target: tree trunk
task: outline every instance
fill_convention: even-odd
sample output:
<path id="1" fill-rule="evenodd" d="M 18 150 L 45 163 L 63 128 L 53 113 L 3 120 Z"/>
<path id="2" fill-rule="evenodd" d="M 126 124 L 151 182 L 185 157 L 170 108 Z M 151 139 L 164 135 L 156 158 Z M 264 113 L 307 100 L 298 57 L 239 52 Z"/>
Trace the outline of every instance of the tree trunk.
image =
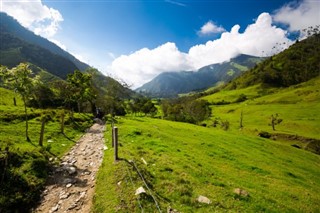
<path id="1" fill-rule="evenodd" d="M 25 97 L 23 97 L 24 106 L 25 114 L 26 130 L 25 128 L 26 139 L 29 143 L 31 141 L 28 135 L 28 118 L 27 109 Z"/>
<path id="2" fill-rule="evenodd" d="M 39 142 L 39 146 L 43 146 L 43 139 L 45 126 L 46 120 L 44 119 L 42 119 L 41 129 Z"/>
<path id="3" fill-rule="evenodd" d="M 272 114 L 271 119 L 271 123 L 273 131 L 275 131 L 275 118 Z"/>
<path id="4" fill-rule="evenodd" d="M 61 133 L 65 134 L 64 133 L 64 125 L 65 113 L 63 109 L 61 116 Z"/>
<path id="5" fill-rule="evenodd" d="M 16 98 L 15 97 L 13 98 L 14 106 L 18 106 L 16 104 Z"/>
<path id="6" fill-rule="evenodd" d="M 78 109 L 78 113 L 81 113 L 81 105 L 79 101 L 77 103 Z"/>
<path id="7" fill-rule="evenodd" d="M 243 128 L 243 111 L 241 111 L 240 118 L 240 128 Z"/>
<path id="8" fill-rule="evenodd" d="M 91 107 L 91 111 L 92 113 L 96 118 L 97 114 L 97 108 L 94 102 L 90 101 Z"/>

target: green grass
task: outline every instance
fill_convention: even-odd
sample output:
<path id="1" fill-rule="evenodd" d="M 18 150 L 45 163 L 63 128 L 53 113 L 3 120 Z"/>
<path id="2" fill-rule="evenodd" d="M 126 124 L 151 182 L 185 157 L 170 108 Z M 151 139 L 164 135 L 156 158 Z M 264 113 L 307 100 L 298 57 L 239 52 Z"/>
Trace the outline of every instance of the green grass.
<path id="1" fill-rule="evenodd" d="M 1 95 L 0 104 L 0 176 L 0 212 L 23 212 L 28 210 L 39 200 L 40 192 L 46 180 L 50 166 L 49 159 L 56 159 L 57 163 L 60 157 L 70 149 L 74 145 L 76 140 L 83 134 L 83 130 L 92 124 L 92 117 L 84 114 L 75 114 L 73 123 L 70 116 L 66 114 L 65 121 L 65 135 L 60 132 L 60 118 L 61 110 L 45 110 L 28 108 L 29 128 L 29 136 L 31 141 L 27 142 L 25 136 L 25 121 L 24 108 L 21 100 L 18 95 L 9 90 L 0 88 Z M 46 124 L 44 137 L 43 148 L 38 145 L 40 135 L 41 123 L 41 114 L 51 114 L 52 119 Z M 13 106 L 13 97 L 16 96 L 17 106 Z"/>
<path id="2" fill-rule="evenodd" d="M 224 212 L 228 211 L 245 212 L 315 212 L 319 210 L 320 192 L 320 156 L 304 150 L 294 148 L 287 144 L 254 136 L 249 136 L 237 130 L 224 131 L 214 128 L 202 127 L 194 125 L 148 118 L 131 118 L 119 118 L 119 156 L 123 159 L 116 163 L 113 162 L 113 149 L 110 149 L 110 130 L 105 133 L 109 149 L 105 151 L 105 157 L 97 178 L 97 184 L 94 202 L 94 212 L 141 212 L 137 198 L 134 194 L 136 189 L 144 185 L 133 168 L 126 160 L 134 160 L 160 205 L 162 212 L 170 206 L 182 212 Z M 138 197 L 145 212 L 153 212 L 157 210 L 151 197 L 147 195 Z M 199 204 L 196 200 L 199 195 L 207 196 L 213 202 L 210 204 Z M 235 188 L 240 188 L 249 192 L 250 197 L 240 197 L 233 192 Z M 148 165 L 142 163 L 141 156 L 147 161 Z"/>
<path id="3" fill-rule="evenodd" d="M 320 78 L 316 78 L 308 82 L 287 88 L 277 89 L 263 89 L 259 86 L 255 86 L 237 90 L 227 90 L 202 98 L 211 102 L 218 102 L 224 100 L 232 103 L 242 94 L 247 95 L 248 99 L 246 102 L 223 105 L 213 105 L 212 107 L 213 117 L 230 121 L 230 127 L 234 129 L 239 129 L 239 123 L 241 111 L 243 111 L 243 131 L 255 134 L 261 131 L 273 132 L 271 126 L 268 125 L 272 114 L 279 114 L 279 118 L 284 119 L 282 123 L 276 126 L 276 133 L 282 133 L 312 138 L 320 139 L 320 114 L 318 113 L 320 108 L 320 90 L 318 86 L 320 85 Z M 208 121 L 209 126 L 212 121 Z"/>

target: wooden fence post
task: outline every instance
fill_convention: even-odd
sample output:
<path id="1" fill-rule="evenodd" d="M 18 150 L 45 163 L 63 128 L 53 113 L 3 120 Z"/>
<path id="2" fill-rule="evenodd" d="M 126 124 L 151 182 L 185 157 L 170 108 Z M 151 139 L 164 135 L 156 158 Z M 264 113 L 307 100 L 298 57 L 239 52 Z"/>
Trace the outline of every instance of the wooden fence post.
<path id="1" fill-rule="evenodd" d="M 112 128 L 114 129 L 114 161 L 117 161 L 118 159 L 118 128 L 116 127 Z"/>

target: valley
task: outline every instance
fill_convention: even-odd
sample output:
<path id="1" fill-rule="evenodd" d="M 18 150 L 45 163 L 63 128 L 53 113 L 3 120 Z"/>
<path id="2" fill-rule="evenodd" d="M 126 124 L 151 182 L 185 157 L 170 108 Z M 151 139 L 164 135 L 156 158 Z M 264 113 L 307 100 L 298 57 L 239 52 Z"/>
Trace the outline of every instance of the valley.
<path id="1" fill-rule="evenodd" d="M 320 51 L 320 39 L 319 26 L 305 29 L 308 36 L 300 40 L 296 39 L 288 48 L 269 57 L 258 57 L 242 53 L 221 63 L 212 63 L 193 71 L 163 72 L 136 90 L 132 90 L 129 84 L 113 77 L 104 75 L 101 71 L 82 62 L 50 41 L 37 35 L 23 27 L 15 20 L 1 11 L 0 83 L 0 213 L 25 212 L 166 212 L 170 213 L 193 212 L 318 212 L 320 200 Z M 114 156 L 115 148 L 111 142 L 118 138 L 118 160 Z M 119 137 L 112 136 L 112 129 L 115 125 L 118 129 Z"/>

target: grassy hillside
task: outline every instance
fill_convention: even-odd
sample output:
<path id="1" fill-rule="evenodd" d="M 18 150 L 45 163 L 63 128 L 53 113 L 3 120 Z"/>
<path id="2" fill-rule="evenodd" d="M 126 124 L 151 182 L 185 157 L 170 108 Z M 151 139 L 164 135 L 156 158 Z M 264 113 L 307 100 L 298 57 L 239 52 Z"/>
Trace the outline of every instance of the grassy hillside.
<path id="1" fill-rule="evenodd" d="M 182 123 L 154 119 L 127 117 L 118 120 L 120 146 L 119 150 L 120 162 L 113 163 L 113 150 L 110 146 L 110 129 L 105 133 L 109 149 L 105 151 L 105 157 L 97 179 L 96 195 L 94 201 L 94 212 L 141 212 L 142 208 L 146 212 L 157 212 L 156 204 L 130 161 L 133 160 L 146 181 L 162 211 L 166 213 L 168 206 L 181 212 L 263 212 L 315 212 L 319 210 L 320 170 L 320 156 L 304 150 L 295 148 L 285 143 L 266 139 L 255 136 L 248 136 L 235 129 L 224 131 L 219 128 L 211 128 Z M 211 200 L 211 204 L 201 204 L 195 200 L 201 195 L 205 196 Z M 137 196 L 135 195 L 136 189 L 142 185 L 148 193 Z M 238 188 L 245 190 L 250 196 L 238 195 L 233 191 Z M 146 161 L 147 165 L 143 163 L 142 158 Z"/>
<path id="2" fill-rule="evenodd" d="M 318 112 L 320 108 L 320 91 L 319 89 L 320 81 L 319 77 L 304 83 L 286 88 L 279 89 L 273 88 L 266 89 L 258 85 L 236 90 L 224 90 L 214 94 L 202 98 L 212 103 L 231 103 L 229 104 L 212 106 L 213 116 L 230 122 L 230 127 L 234 129 L 239 129 L 239 123 L 241 111 L 243 112 L 243 131 L 250 131 L 256 134 L 261 131 L 273 132 L 271 126 L 268 125 L 272 114 L 278 114 L 283 120 L 283 122 L 276 126 L 276 133 L 282 133 L 320 139 L 320 116 Z M 247 99 L 246 101 L 239 103 L 234 103 L 241 95 L 245 95 Z"/>
<path id="3" fill-rule="evenodd" d="M 282 52 L 278 54 L 273 56 L 259 64 L 249 71 L 240 76 L 229 84 L 226 88 L 233 89 L 245 88 L 249 86 L 255 85 L 258 83 L 280 87 L 284 86 L 286 87 L 304 82 L 305 82 L 320 75 L 320 36 L 319 31 L 317 33 L 299 42 L 297 42 Z"/>
<path id="4" fill-rule="evenodd" d="M 0 101 L 0 212 L 25 212 L 33 206 L 38 201 L 42 187 L 46 180 L 50 167 L 50 163 L 58 162 L 60 157 L 71 147 L 80 136 L 85 128 L 91 126 L 91 116 L 83 115 L 75 114 L 74 123 L 67 114 L 65 120 L 65 135 L 60 133 L 60 128 L 61 110 L 42 110 L 29 108 L 29 136 L 32 142 L 27 142 L 25 138 L 25 133 L 24 110 L 22 102 L 18 95 L 11 91 L 0 87 L 0 92 L 1 96 Z M 41 121 L 42 114 L 51 114 L 51 120 L 46 124 L 44 138 L 44 144 L 41 148 L 38 144 L 40 135 Z M 15 95 L 17 102 L 17 106 L 14 106 L 13 101 Z"/>

